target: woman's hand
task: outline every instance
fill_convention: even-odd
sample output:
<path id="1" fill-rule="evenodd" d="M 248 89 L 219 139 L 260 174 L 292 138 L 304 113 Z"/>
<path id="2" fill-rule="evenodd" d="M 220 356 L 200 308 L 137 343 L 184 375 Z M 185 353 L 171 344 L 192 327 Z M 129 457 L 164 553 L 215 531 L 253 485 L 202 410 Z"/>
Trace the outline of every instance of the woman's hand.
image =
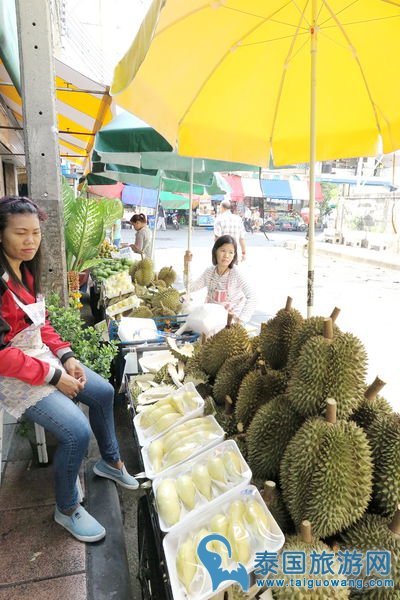
<path id="1" fill-rule="evenodd" d="M 68 397 L 74 399 L 84 387 L 84 382 L 68 374 L 63 372 L 60 379 L 56 385 L 56 388 Z"/>
<path id="2" fill-rule="evenodd" d="M 80 381 L 84 384 L 86 383 L 86 377 L 85 372 L 81 364 L 73 356 L 65 361 L 64 365 L 63 365 L 67 373 L 71 376 Z"/>

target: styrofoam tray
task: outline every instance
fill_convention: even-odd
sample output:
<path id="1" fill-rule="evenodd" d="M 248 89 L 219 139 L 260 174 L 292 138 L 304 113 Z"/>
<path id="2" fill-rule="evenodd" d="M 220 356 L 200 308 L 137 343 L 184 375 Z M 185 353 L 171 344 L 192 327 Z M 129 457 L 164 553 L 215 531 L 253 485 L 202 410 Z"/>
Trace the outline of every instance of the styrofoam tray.
<path id="1" fill-rule="evenodd" d="M 159 350 L 161 351 L 147 352 L 138 360 L 143 372 L 152 372 L 154 373 L 160 370 L 165 365 L 170 363 L 176 365 L 178 361 L 171 353 L 169 350 Z"/>
<path id="2" fill-rule="evenodd" d="M 202 415 L 204 411 L 204 400 L 198 393 L 193 383 L 189 382 L 172 393 L 168 394 L 167 397 L 171 396 L 179 398 L 183 396 L 188 392 L 192 394 L 192 401 L 196 405 L 192 409 L 186 405 L 186 409 L 183 415 L 159 433 L 152 428 L 145 429 L 141 427 L 141 420 L 144 413 L 145 415 L 148 409 L 144 408 L 134 417 L 133 421 L 137 434 L 140 445 L 145 446 L 162 435 L 165 434 L 173 428 L 178 426 L 189 419 L 197 417 Z M 157 404 L 162 403 L 166 398 L 158 400 Z"/>
<path id="3" fill-rule="evenodd" d="M 161 531 L 168 532 L 179 524 L 183 523 L 190 517 L 200 512 L 214 503 L 216 499 L 226 495 L 233 489 L 246 486 L 250 483 L 252 473 L 248 465 L 245 461 L 234 439 L 225 441 L 199 454 L 194 458 L 170 470 L 167 474 L 155 478 L 153 482 L 153 489 L 156 500 L 158 487 L 164 479 L 171 479 L 175 480 L 180 476 L 185 474 L 190 475 L 194 466 L 202 464 L 207 465 L 208 460 L 213 457 L 221 457 L 226 451 L 233 451 L 239 458 L 241 466 L 241 474 L 237 477 L 233 477 L 227 473 L 227 481 L 225 484 L 212 479 L 212 498 L 208 501 L 198 490 L 195 499 L 195 507 L 191 510 L 187 509 L 181 501 L 181 516 L 179 522 L 172 526 L 167 525 L 158 512 L 157 503 L 156 505 Z"/>
<path id="4" fill-rule="evenodd" d="M 206 450 L 218 444 L 224 440 L 225 433 L 214 417 L 210 415 L 202 417 L 205 421 L 210 421 L 213 427 L 212 428 L 215 433 L 215 438 L 209 439 L 211 440 L 204 439 L 204 444 L 197 445 L 190 454 L 184 459 L 174 464 L 164 468 L 157 472 L 153 468 L 148 453 L 150 444 L 145 446 L 141 450 L 144 467 L 146 475 L 149 479 L 153 479 L 157 476 L 166 475 L 173 469 L 179 465 L 184 463 Z M 157 442 L 162 441 L 167 432 L 156 439 Z"/>
<path id="5" fill-rule="evenodd" d="M 251 485 L 240 489 L 234 489 L 211 504 L 208 509 L 194 515 L 173 528 L 164 538 L 163 545 L 174 600 L 206 600 L 214 596 L 231 585 L 232 581 L 223 582 L 216 591 L 212 592 L 211 578 L 202 564 L 198 565 L 196 574 L 188 594 L 178 578 L 176 567 L 176 559 L 179 545 L 189 537 L 194 537 L 202 528 L 209 529 L 212 517 L 220 513 L 227 513 L 231 503 L 236 500 L 250 501 L 250 499 L 258 501 L 270 522 L 270 530 L 265 537 L 260 537 L 254 534 L 250 525 L 246 524 L 246 530 L 250 536 L 251 550 L 250 560 L 244 565 L 248 573 L 254 570 L 255 557 L 257 552 L 278 552 L 282 547 L 285 540 L 284 535 L 269 510 L 256 487 Z M 232 559 L 226 567 L 230 571 L 238 566 Z"/>

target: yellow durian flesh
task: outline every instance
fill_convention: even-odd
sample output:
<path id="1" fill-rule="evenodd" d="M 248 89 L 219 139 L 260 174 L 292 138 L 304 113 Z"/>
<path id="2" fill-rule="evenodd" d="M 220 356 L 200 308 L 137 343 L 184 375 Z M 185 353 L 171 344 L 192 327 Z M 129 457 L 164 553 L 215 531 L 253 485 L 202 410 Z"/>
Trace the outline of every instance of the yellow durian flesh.
<path id="1" fill-rule="evenodd" d="M 178 577 L 188 593 L 189 593 L 191 584 L 196 574 L 197 568 L 197 562 L 195 549 L 193 541 L 189 538 L 182 543 L 181 543 L 178 549 L 176 560 L 176 568 Z"/>
<path id="2" fill-rule="evenodd" d="M 181 415 L 177 413 L 170 413 L 164 415 L 160 418 L 156 422 L 153 427 L 156 432 L 160 433 L 171 426 L 176 421 L 181 418 Z"/>
<path id="3" fill-rule="evenodd" d="M 236 479 L 240 477 L 242 472 L 242 467 L 241 463 L 240 458 L 236 452 L 232 451 L 227 451 L 223 453 L 222 459 L 227 472 L 232 478 Z"/>
<path id="4" fill-rule="evenodd" d="M 171 400 L 171 404 L 174 406 L 176 411 L 182 415 L 186 414 L 185 413 L 185 404 L 183 398 L 179 397 L 176 397 Z M 186 407 L 186 412 L 188 412 L 187 408 Z"/>
<path id="5" fill-rule="evenodd" d="M 208 461 L 207 466 L 209 474 L 212 479 L 220 482 L 225 483 L 226 481 L 225 469 L 223 461 L 220 457 L 211 457 Z"/>
<path id="6" fill-rule="evenodd" d="M 162 458 L 163 458 L 164 450 L 163 444 L 161 440 L 155 440 L 149 444 L 148 451 L 148 456 L 150 460 L 153 469 L 156 473 L 161 470 Z"/>
<path id="7" fill-rule="evenodd" d="M 188 510 L 192 510 L 195 506 L 196 488 L 192 479 L 189 475 L 183 474 L 177 478 L 176 483 L 176 488 L 178 495 L 180 499 Z"/>
<path id="8" fill-rule="evenodd" d="M 170 527 L 179 521 L 181 510 L 181 508 L 178 495 L 176 490 L 175 483 L 172 479 L 165 479 L 159 485 L 156 492 L 156 497 L 158 509 L 160 515 L 167 526 Z"/>
<path id="9" fill-rule="evenodd" d="M 198 443 L 194 442 L 187 442 L 180 447 L 176 448 L 165 456 L 165 466 L 171 466 L 181 462 L 190 456 L 198 447 Z"/>
<path id="10" fill-rule="evenodd" d="M 201 541 L 205 536 L 209 535 L 209 531 L 205 528 L 202 528 L 194 537 L 194 546 L 196 554 L 196 558 L 199 563 L 199 559 L 200 560 L 198 556 L 197 551 L 198 546 Z M 211 549 L 211 545 L 210 543 L 210 547 Z"/>
<path id="11" fill-rule="evenodd" d="M 218 533 L 226 537 L 227 536 L 228 526 L 229 522 L 227 516 L 221 513 L 217 513 L 219 514 L 213 516 L 210 523 L 210 530 L 214 533 Z"/>
<path id="12" fill-rule="evenodd" d="M 177 436 L 169 445 L 168 448 L 169 453 L 182 444 L 187 442 L 194 441 L 201 446 L 205 445 L 209 440 L 214 438 L 215 434 L 211 431 L 206 430 L 202 431 L 195 430 L 195 431 L 188 432 L 184 435 Z"/>
<path id="13" fill-rule="evenodd" d="M 192 470 L 192 478 L 194 483 L 201 494 L 208 500 L 210 500 L 212 495 L 211 480 L 208 470 L 206 466 L 201 464 L 199 465 L 195 465 Z"/>
<path id="14" fill-rule="evenodd" d="M 232 556 L 234 560 L 243 564 L 246 565 L 250 559 L 251 554 L 250 539 L 249 535 L 247 532 L 242 519 L 236 517 L 232 517 L 229 521 L 227 536 L 232 548 Z"/>
<path id="15" fill-rule="evenodd" d="M 233 519 L 242 519 L 244 516 L 246 507 L 243 501 L 239 500 L 234 500 L 230 505 L 228 510 L 230 518 Z"/>
<path id="16" fill-rule="evenodd" d="M 174 407 L 169 404 L 161 405 L 157 410 L 152 411 L 151 415 L 146 415 L 146 411 L 141 413 L 140 426 L 145 429 L 155 425 L 159 419 L 165 415 L 170 414 L 176 414 L 180 417 L 181 415 L 177 413 Z"/>
<path id="17" fill-rule="evenodd" d="M 254 532 L 258 535 L 262 537 L 267 537 L 271 532 L 271 526 L 272 524 L 268 516 L 262 508 L 260 504 L 255 500 L 250 500 L 246 505 L 245 518 L 252 528 Z"/>

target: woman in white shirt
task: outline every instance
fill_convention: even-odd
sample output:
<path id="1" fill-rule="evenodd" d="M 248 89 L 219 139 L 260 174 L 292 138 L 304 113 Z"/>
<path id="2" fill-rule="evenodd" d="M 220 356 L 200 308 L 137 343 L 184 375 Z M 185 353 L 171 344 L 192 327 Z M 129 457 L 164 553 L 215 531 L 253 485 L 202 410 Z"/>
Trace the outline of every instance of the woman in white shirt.
<path id="1" fill-rule="evenodd" d="M 227 310 L 235 316 L 236 320 L 243 322 L 249 321 L 255 309 L 256 303 L 256 298 L 254 292 L 244 276 L 237 266 L 238 258 L 236 240 L 227 234 L 218 238 L 215 242 L 212 251 L 212 260 L 213 266 L 207 268 L 204 272 L 190 287 L 191 293 L 207 287 L 207 297 L 206 302 L 222 304 Z"/>
<path id="2" fill-rule="evenodd" d="M 136 214 L 131 217 L 130 221 L 136 231 L 135 242 L 134 244 L 130 244 L 131 249 L 136 253 L 141 253 L 143 258 L 151 258 L 151 233 L 149 228 L 147 224 L 147 220 L 146 216 L 142 213 Z"/>

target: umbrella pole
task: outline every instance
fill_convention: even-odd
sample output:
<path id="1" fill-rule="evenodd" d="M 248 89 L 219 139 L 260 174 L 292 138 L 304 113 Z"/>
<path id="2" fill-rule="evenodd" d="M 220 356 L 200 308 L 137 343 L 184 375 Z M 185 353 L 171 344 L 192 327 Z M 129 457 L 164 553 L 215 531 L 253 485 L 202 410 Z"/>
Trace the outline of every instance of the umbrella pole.
<path id="1" fill-rule="evenodd" d="M 312 316 L 314 301 L 314 271 L 315 249 L 315 222 L 314 218 L 315 210 L 315 177 L 316 155 L 316 101 L 317 79 L 317 31 L 316 27 L 317 11 L 317 0 L 312 0 L 313 24 L 311 31 L 311 87 L 310 94 L 311 98 L 310 107 L 310 161 L 309 194 L 309 222 L 308 245 L 308 266 L 307 289 L 307 317 Z"/>
<path id="2" fill-rule="evenodd" d="M 155 243 L 158 215 L 158 211 L 160 200 L 160 196 L 162 185 L 162 172 L 160 172 L 160 179 L 157 194 L 157 198 L 155 212 L 155 219 L 153 232 L 151 246 L 151 258 L 154 262 Z"/>
<path id="3" fill-rule="evenodd" d="M 192 258 L 191 248 L 192 246 L 192 226 L 193 190 L 194 168 L 194 160 L 192 157 L 191 162 L 190 178 L 189 201 L 189 210 L 188 233 L 188 237 L 187 250 L 184 257 L 184 281 L 186 290 L 188 295 L 190 292 L 190 265 Z"/>

